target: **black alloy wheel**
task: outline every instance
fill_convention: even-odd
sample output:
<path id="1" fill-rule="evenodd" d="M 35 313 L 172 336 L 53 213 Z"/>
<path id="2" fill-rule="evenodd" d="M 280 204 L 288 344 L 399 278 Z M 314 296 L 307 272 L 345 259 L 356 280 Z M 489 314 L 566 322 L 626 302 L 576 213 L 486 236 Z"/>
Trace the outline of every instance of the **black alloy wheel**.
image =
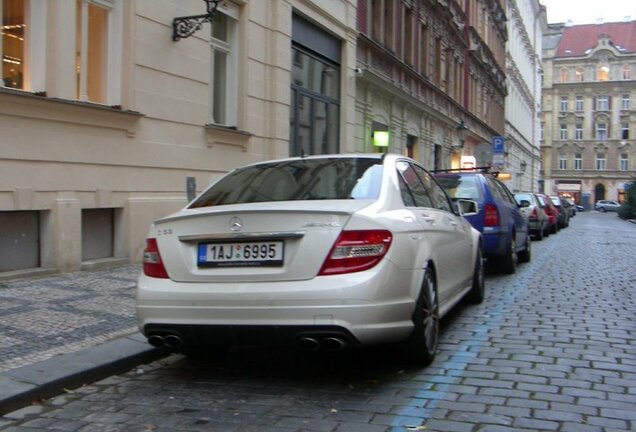
<path id="1" fill-rule="evenodd" d="M 434 360 L 438 345 L 439 337 L 439 327 L 440 323 L 438 298 L 435 284 L 435 280 L 430 270 L 426 268 L 421 289 L 412 317 L 414 328 L 412 334 L 403 344 L 404 355 L 407 362 L 423 366 L 427 366 Z"/>
<path id="2" fill-rule="evenodd" d="M 468 294 L 468 298 L 472 303 L 479 304 L 484 300 L 485 296 L 485 275 L 484 262 L 482 257 L 481 246 L 480 247 L 476 259 L 473 275 L 472 287 Z"/>

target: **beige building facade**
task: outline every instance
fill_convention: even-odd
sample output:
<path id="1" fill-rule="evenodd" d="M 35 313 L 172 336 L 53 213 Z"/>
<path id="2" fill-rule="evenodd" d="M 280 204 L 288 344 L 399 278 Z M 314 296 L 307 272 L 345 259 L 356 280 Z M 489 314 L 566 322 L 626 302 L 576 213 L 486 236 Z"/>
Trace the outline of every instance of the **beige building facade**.
<path id="1" fill-rule="evenodd" d="M 212 27 L 207 23 L 190 37 L 172 41 L 172 18 L 205 13 L 205 3 L 200 0 L 0 0 L 2 79 L 0 87 L 0 275 L 7 277 L 26 271 L 71 271 L 108 264 L 140 261 L 150 221 L 185 206 L 189 193 L 198 192 L 228 170 L 243 164 L 290 155 L 290 142 L 298 142 L 303 132 L 291 137 L 290 112 L 306 117 L 308 111 L 292 100 L 291 74 L 297 90 L 318 100 L 322 95 L 311 86 L 309 71 L 314 58 L 322 58 L 322 46 L 304 47 L 314 39 L 334 41 L 324 57 L 333 66 L 328 75 L 337 92 L 330 102 L 338 111 L 328 124 L 313 133 L 331 139 L 334 151 L 354 151 L 354 102 L 355 34 L 356 4 L 346 0 L 229 0 L 221 2 Z M 293 55 L 292 45 L 312 56 Z"/>
<path id="2" fill-rule="evenodd" d="M 544 75 L 541 119 L 542 129 L 542 173 L 545 181 L 544 188 L 546 193 L 568 195 L 591 209 L 595 202 L 602 199 L 623 200 L 626 184 L 636 178 L 636 111 L 635 107 L 636 87 L 636 21 L 574 25 L 560 24 L 550 25 L 544 37 L 543 53 Z"/>

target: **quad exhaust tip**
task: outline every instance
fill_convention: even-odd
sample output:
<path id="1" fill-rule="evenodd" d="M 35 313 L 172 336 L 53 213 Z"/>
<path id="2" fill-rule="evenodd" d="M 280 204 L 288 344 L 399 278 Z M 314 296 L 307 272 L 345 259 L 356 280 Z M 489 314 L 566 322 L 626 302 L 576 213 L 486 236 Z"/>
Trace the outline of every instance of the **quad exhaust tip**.
<path id="1" fill-rule="evenodd" d="M 165 336 L 156 335 L 152 335 L 148 337 L 148 343 L 155 347 L 159 347 L 166 346 L 170 348 L 175 348 L 180 347 L 183 343 L 182 339 L 177 335 L 170 334 Z"/>
<path id="2" fill-rule="evenodd" d="M 317 339 L 313 337 L 304 336 L 299 338 L 298 337 L 296 344 L 298 348 L 307 351 L 316 351 L 321 348 L 327 351 L 338 351 L 343 349 L 347 346 L 347 342 L 343 339 L 338 337 L 333 336 L 325 337 L 321 339 Z"/>

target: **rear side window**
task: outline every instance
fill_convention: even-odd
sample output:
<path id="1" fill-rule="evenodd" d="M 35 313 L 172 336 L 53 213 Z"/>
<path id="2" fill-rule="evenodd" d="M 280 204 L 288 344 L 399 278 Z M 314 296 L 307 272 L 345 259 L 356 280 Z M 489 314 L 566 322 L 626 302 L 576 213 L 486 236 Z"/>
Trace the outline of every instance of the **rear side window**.
<path id="1" fill-rule="evenodd" d="M 482 200 L 481 186 L 477 177 L 473 175 L 445 174 L 437 176 L 436 177 L 437 182 L 442 186 L 450 198 L 455 199 L 469 199 L 478 201 Z"/>
<path id="2" fill-rule="evenodd" d="M 531 204 L 534 204 L 534 201 L 531 195 L 529 194 L 516 194 L 514 196 L 516 201 L 520 206 L 522 201 L 524 200 L 527 201 Z"/>
<path id="3" fill-rule="evenodd" d="M 409 190 L 416 207 L 422 207 L 433 208 L 432 201 L 427 191 L 417 173 L 410 164 L 404 161 L 402 161 L 397 163 L 398 171 L 402 179 Z M 404 196 L 404 191 L 402 191 L 403 199 L 406 205 L 410 200 Z"/>
<path id="4" fill-rule="evenodd" d="M 240 168 L 228 174 L 211 186 L 188 207 L 193 208 L 234 204 L 279 201 L 343 199 L 377 199 L 379 194 L 383 169 L 381 160 L 373 158 L 322 158 L 318 159 L 302 159 L 267 163 Z"/>

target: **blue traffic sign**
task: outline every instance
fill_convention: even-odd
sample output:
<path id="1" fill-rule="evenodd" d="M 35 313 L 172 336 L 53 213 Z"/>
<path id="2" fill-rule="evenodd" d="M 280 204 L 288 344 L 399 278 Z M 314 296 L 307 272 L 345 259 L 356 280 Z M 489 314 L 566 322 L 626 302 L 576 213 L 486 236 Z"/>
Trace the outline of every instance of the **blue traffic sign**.
<path id="1" fill-rule="evenodd" d="M 500 136 L 493 136 L 492 139 L 493 153 L 496 154 L 504 154 L 505 152 L 504 141 L 504 137 Z"/>

